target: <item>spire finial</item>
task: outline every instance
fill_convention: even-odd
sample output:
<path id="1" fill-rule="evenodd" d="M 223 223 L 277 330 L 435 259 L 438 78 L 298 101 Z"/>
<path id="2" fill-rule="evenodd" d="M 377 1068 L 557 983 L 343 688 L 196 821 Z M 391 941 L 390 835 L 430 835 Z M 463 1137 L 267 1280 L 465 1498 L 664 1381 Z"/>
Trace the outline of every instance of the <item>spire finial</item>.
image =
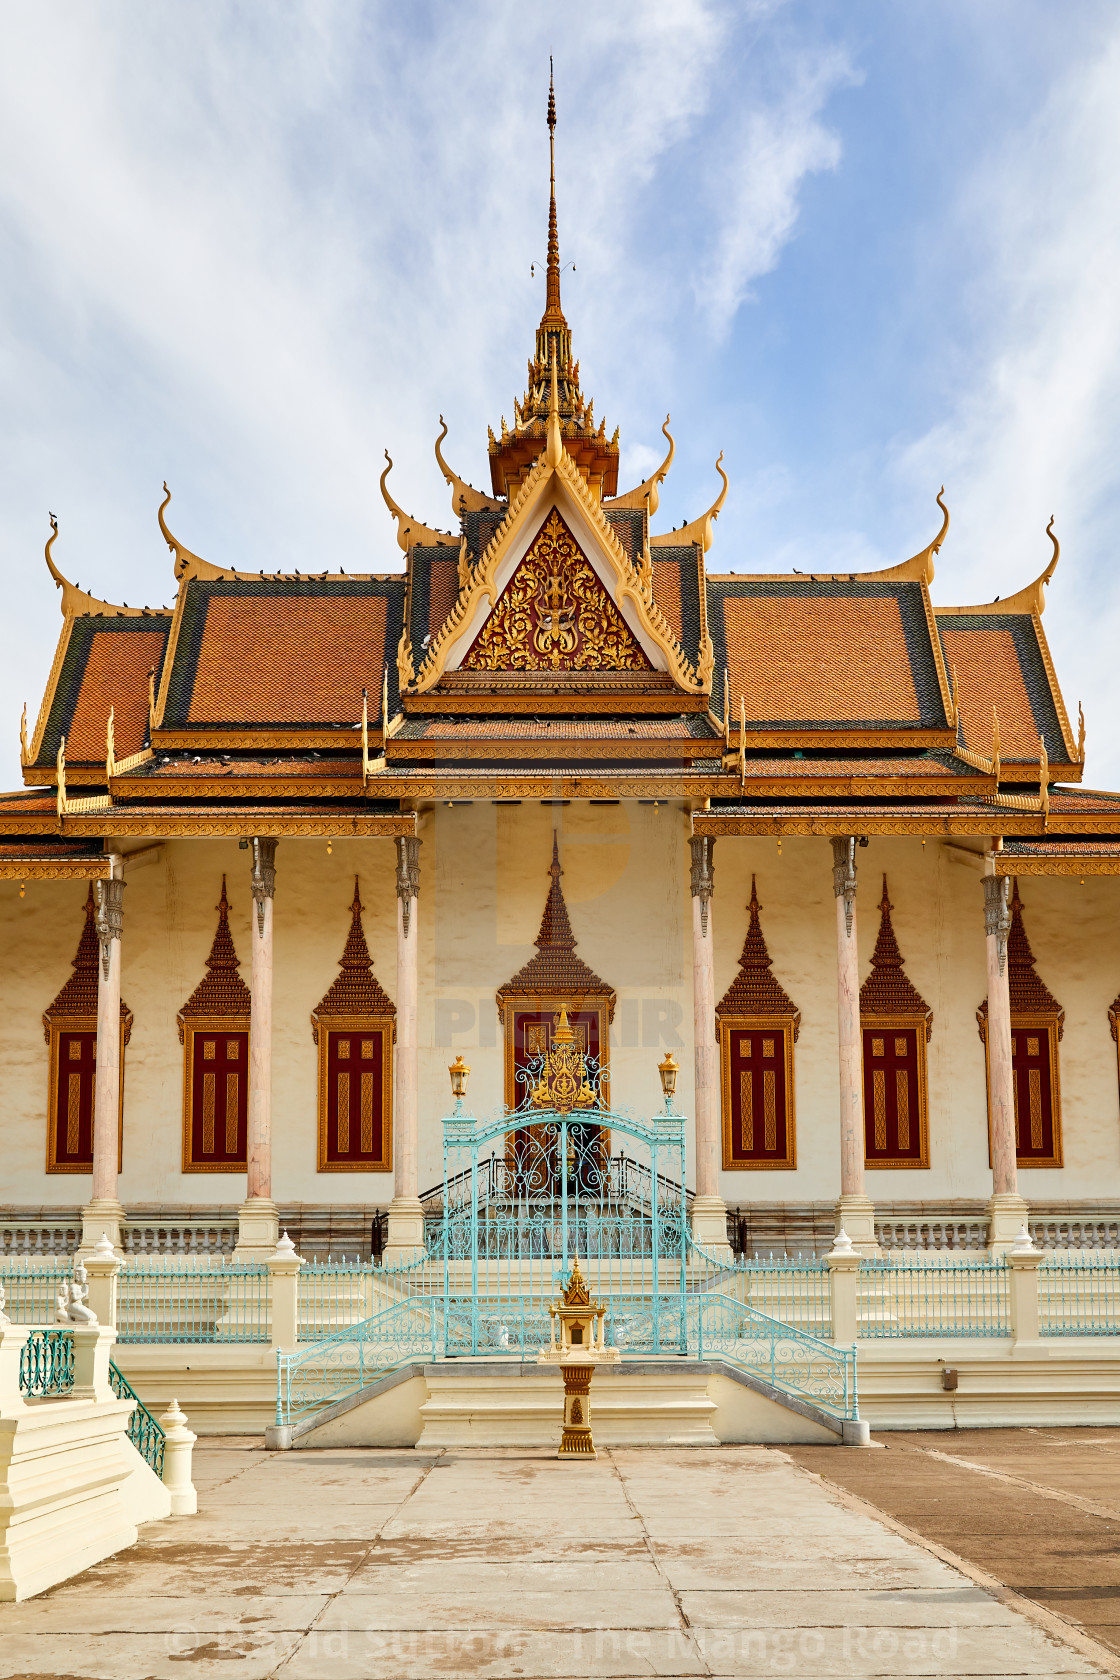
<path id="1" fill-rule="evenodd" d="M 542 326 L 566 326 L 560 299 L 560 272 L 555 189 L 555 137 L 556 117 L 552 59 L 550 55 L 550 82 L 547 115 L 550 150 L 550 192 L 546 286 L 546 305 Z"/>

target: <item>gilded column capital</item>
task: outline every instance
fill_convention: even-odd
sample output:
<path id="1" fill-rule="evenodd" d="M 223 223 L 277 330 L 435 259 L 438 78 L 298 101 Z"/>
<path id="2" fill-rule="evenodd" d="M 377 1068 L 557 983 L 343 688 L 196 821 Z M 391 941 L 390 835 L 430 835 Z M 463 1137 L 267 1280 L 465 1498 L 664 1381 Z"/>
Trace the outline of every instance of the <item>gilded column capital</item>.
<path id="1" fill-rule="evenodd" d="M 127 882 L 119 877 L 96 882 L 97 902 L 95 917 L 95 925 L 101 952 L 103 976 L 107 982 L 109 975 L 111 940 L 120 940 L 123 926 L 123 892 Z"/>
<path id="2" fill-rule="evenodd" d="M 713 855 L 715 838 L 709 835 L 694 835 L 690 837 L 691 860 L 690 887 L 692 897 L 700 899 L 702 936 L 707 937 L 709 903 L 714 891 L 714 872 Z"/>
<path id="3" fill-rule="evenodd" d="M 833 866 L 834 895 L 844 900 L 845 925 L 847 937 L 851 938 L 857 886 L 857 875 L 855 859 L 855 849 L 858 842 L 856 836 L 834 836 L 831 840 L 834 861 Z"/>
<path id="4" fill-rule="evenodd" d="M 263 938 L 265 901 L 274 897 L 276 876 L 275 859 L 277 844 L 277 838 L 253 838 L 252 845 L 251 892 L 257 911 L 258 936 Z"/>
<path id="5" fill-rule="evenodd" d="M 999 973 L 1003 975 L 1007 953 L 1007 941 L 1012 919 L 1009 905 L 1008 878 L 988 874 L 982 878 L 984 893 L 985 937 L 994 937 L 997 942 Z"/>
<path id="6" fill-rule="evenodd" d="M 408 937 L 410 922 L 411 901 L 419 895 L 419 853 L 420 839 L 415 836 L 396 836 L 397 853 L 396 892 L 402 903 L 403 936 Z"/>

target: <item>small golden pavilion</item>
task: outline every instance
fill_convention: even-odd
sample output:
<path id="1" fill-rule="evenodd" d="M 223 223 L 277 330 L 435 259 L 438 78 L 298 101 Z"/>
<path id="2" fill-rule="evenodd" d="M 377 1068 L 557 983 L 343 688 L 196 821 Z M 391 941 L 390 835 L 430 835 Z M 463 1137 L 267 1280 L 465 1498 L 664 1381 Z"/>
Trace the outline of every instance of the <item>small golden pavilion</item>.
<path id="1" fill-rule="evenodd" d="M 60 595 L 63 626 L 40 705 L 21 725 L 24 789 L 0 797 L 2 1196 L 0 1228 L 60 1229 L 268 1251 L 281 1219 L 307 1252 L 410 1252 L 423 1237 L 424 1194 L 439 1178 L 449 1059 L 465 1056 L 478 1109 L 517 1104 L 518 1072 L 548 1047 L 562 1014 L 609 1077 L 612 1102 L 641 1114 L 659 1106 L 658 1060 L 677 1055 L 693 1230 L 707 1243 L 758 1253 L 823 1249 L 841 1224 L 861 1253 L 914 1240 L 1005 1249 L 1025 1220 L 1112 1242 L 1120 1215 L 1117 904 L 1120 795 L 1084 787 L 1085 721 L 1071 721 L 1042 627 L 1048 589 L 1061 586 L 1053 521 L 1012 596 L 972 606 L 942 602 L 934 564 L 950 529 L 944 493 L 912 556 L 880 571 L 752 574 L 715 544 L 728 484 L 683 528 L 658 530 L 659 491 L 675 454 L 668 419 L 664 460 L 643 484 L 619 487 L 619 436 L 585 393 L 562 296 L 553 167 L 545 296 L 523 394 L 488 435 L 489 486 L 476 490 L 434 446 L 450 502 L 430 526 L 396 504 L 388 464 L 380 482 L 401 555 L 366 573 L 324 569 L 317 554 L 295 573 L 258 574 L 184 545 L 166 492 L 157 519 L 173 560 L 163 608 L 115 605 L 67 581 L 79 569 L 52 519 L 45 566 Z"/>

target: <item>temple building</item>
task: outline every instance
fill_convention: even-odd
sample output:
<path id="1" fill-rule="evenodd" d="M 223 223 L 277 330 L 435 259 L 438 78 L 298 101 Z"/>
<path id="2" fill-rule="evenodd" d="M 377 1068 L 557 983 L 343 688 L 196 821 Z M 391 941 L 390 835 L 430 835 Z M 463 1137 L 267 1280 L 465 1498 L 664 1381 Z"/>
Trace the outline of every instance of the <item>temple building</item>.
<path id="1" fill-rule="evenodd" d="M 709 508 L 675 531 L 657 529 L 659 497 L 675 448 L 643 484 L 619 487 L 619 437 L 586 393 L 563 306 L 553 168 L 545 300 L 522 395 L 488 435 L 489 488 L 474 489 L 434 447 L 451 503 L 422 524 L 381 484 L 403 560 L 380 571 L 254 573 L 184 546 L 166 488 L 157 518 L 172 559 L 164 608 L 113 605 L 67 580 L 77 569 L 52 518 L 45 565 L 61 598 L 62 630 L 38 711 L 20 729 L 24 789 L 0 796 L 0 1160 L 0 1221 L 71 1227 L 83 1241 L 226 1231 L 243 1256 L 271 1253 L 283 1224 L 306 1252 L 413 1254 L 424 1242 L 424 1194 L 441 1181 L 449 1063 L 469 1064 L 475 1112 L 510 1110 L 562 1019 L 602 1071 L 614 1110 L 652 1114 L 667 1051 L 678 1061 L 693 1235 L 712 1250 L 823 1251 L 841 1226 L 863 1255 L 931 1230 L 948 1246 L 1008 1248 L 1025 1222 L 1075 1221 L 1088 1233 L 1120 1215 L 1120 958 L 1116 938 L 1120 795 L 1084 787 L 1085 721 L 1072 722 L 1042 626 L 1060 552 L 1052 521 L 1015 594 L 974 606 L 941 602 L 934 567 L 950 526 L 943 492 L 912 557 L 872 572 L 754 575 L 716 543 L 728 474 Z"/>

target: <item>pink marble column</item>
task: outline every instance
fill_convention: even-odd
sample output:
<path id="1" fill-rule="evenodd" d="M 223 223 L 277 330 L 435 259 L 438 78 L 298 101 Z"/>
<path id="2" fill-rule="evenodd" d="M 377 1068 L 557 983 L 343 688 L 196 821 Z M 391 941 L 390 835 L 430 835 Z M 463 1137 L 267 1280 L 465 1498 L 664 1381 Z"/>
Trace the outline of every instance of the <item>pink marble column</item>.
<path id="1" fill-rule="evenodd" d="M 721 1118 L 720 1114 L 718 1056 L 715 1035 L 714 935 L 710 902 L 714 893 L 713 836 L 690 836 L 693 939 L 694 1061 L 694 1150 L 695 1193 L 692 1211 L 692 1238 L 707 1250 L 727 1250 L 726 1206 L 719 1192 Z"/>
<path id="2" fill-rule="evenodd" d="M 121 1224 L 125 1212 L 118 1198 L 118 1176 L 121 1076 L 120 1048 L 121 1044 L 121 937 L 123 925 L 123 860 L 115 854 L 110 859 L 111 879 L 96 882 L 96 926 L 100 950 L 98 993 L 93 1152 L 91 1202 L 84 1207 L 81 1251 L 91 1250 L 105 1234 L 119 1253 L 121 1249 Z"/>
<path id="3" fill-rule="evenodd" d="M 397 955 L 396 1035 L 394 1094 L 394 1196 L 389 1208 L 388 1229 L 382 1263 L 390 1265 L 406 1263 L 424 1250 L 423 1214 L 418 1195 L 418 1104 L 419 1092 L 418 1037 L 418 946 L 419 838 L 401 835 L 396 839 Z"/>
<path id="4" fill-rule="evenodd" d="M 856 902 L 856 836 L 839 836 L 832 838 L 834 895 L 836 899 L 841 1193 L 837 1206 L 837 1230 L 845 1229 L 858 1253 L 878 1253 L 874 1224 L 874 1205 L 866 1195 L 862 1047 L 860 1019 Z"/>
<path id="5" fill-rule="evenodd" d="M 1009 880 L 995 875 L 994 857 L 985 859 L 984 891 L 988 1005 L 987 1025 L 988 1095 L 993 1194 L 989 1207 L 989 1243 L 994 1254 L 1010 1249 L 1028 1214 L 1028 1204 L 1019 1193 L 1018 1182 L 1009 986 L 1007 967 L 1007 938 L 1011 919 L 1008 904 Z"/>
<path id="6" fill-rule="evenodd" d="M 276 838 L 254 838 L 252 842 L 251 888 L 254 907 L 251 928 L 251 1017 L 248 1098 L 247 1199 L 239 1210 L 239 1235 L 236 1253 L 241 1258 L 259 1259 L 273 1253 L 279 1236 L 278 1213 L 271 1194 L 272 1008 L 273 954 L 273 922 Z"/>

